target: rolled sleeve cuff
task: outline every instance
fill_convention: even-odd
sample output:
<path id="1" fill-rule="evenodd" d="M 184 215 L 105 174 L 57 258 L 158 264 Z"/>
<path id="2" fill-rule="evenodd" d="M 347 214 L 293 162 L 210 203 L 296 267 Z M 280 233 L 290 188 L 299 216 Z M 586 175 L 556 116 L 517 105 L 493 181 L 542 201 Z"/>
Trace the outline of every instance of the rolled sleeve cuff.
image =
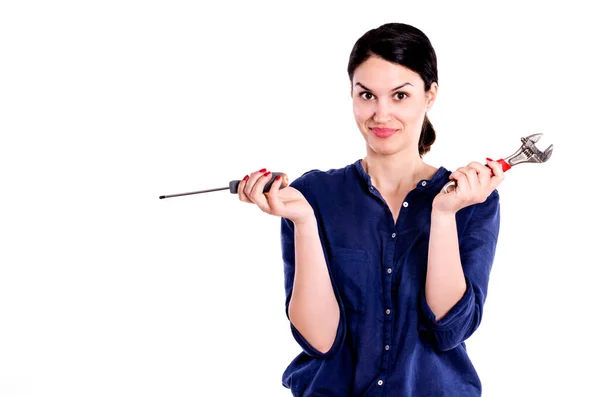
<path id="1" fill-rule="evenodd" d="M 470 328 L 471 319 L 475 308 L 475 295 L 472 283 L 466 278 L 466 288 L 465 292 L 461 298 L 448 312 L 442 319 L 436 322 L 436 317 L 427 303 L 424 290 L 421 294 L 421 308 L 422 320 L 419 326 L 419 330 L 431 332 L 438 347 L 442 350 L 448 350 L 463 342 L 465 336 Z"/>
<path id="2" fill-rule="evenodd" d="M 293 336 L 296 341 L 300 346 L 305 353 L 312 357 L 325 359 L 335 354 L 340 347 L 344 338 L 345 330 L 345 323 L 341 317 L 340 320 L 337 331 L 336 336 L 331 348 L 326 352 L 322 352 L 313 347 L 302 335 L 295 327 L 290 320 L 290 325 Z"/>

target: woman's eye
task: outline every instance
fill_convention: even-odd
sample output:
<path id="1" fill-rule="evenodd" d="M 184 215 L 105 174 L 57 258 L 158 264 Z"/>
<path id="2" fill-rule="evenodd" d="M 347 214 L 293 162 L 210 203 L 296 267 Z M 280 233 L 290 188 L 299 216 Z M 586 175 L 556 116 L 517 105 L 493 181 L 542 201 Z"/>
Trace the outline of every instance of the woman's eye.
<path id="1" fill-rule="evenodd" d="M 373 98 L 373 95 L 369 92 L 364 92 L 360 94 L 361 98 L 367 100 L 369 100 Z"/>
<path id="2" fill-rule="evenodd" d="M 400 100 L 402 100 L 408 97 L 406 93 L 402 92 L 399 92 L 394 95 L 395 99 Z"/>

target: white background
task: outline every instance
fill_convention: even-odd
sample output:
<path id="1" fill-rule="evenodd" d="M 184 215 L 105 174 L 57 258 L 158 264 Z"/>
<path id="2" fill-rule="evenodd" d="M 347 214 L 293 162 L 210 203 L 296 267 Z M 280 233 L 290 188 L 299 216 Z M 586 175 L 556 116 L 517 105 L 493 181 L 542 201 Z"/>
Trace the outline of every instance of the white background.
<path id="1" fill-rule="evenodd" d="M 508 172 L 501 187 L 502 227 L 483 323 L 466 345 L 483 381 L 484 396 L 598 396 L 598 267 L 597 154 L 598 24 L 586 2 L 449 3 L 367 1 L 334 6 L 327 2 L 225 2 L 121 1 L 2 1 L 0 8 L 0 396 L 289 396 L 281 384 L 282 371 L 300 350 L 292 338 L 284 311 L 283 271 L 279 241 L 279 221 L 225 191 L 159 200 L 158 196 L 223 186 L 261 168 L 285 172 L 293 179 L 309 169 L 340 168 L 364 156 L 364 143 L 354 123 L 346 67 L 352 45 L 365 31 L 391 21 L 411 23 L 427 33 L 438 54 L 440 94 L 430 116 L 439 136 L 426 162 L 452 169 L 469 162 L 508 156 L 518 148 L 520 136 L 544 132 L 540 146 L 555 145 L 554 155 L 546 165 L 523 165 Z"/>

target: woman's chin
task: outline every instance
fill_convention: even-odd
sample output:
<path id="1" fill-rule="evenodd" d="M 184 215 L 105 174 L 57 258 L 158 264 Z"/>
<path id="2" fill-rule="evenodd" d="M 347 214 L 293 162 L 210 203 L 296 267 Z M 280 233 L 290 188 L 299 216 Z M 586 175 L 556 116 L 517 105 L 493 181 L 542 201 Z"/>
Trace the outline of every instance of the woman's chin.
<path id="1" fill-rule="evenodd" d="M 400 147 L 398 147 L 397 143 L 396 145 L 388 144 L 383 144 L 379 142 L 375 143 L 370 142 L 368 145 L 371 151 L 379 155 L 391 155 L 396 153 L 400 151 Z"/>

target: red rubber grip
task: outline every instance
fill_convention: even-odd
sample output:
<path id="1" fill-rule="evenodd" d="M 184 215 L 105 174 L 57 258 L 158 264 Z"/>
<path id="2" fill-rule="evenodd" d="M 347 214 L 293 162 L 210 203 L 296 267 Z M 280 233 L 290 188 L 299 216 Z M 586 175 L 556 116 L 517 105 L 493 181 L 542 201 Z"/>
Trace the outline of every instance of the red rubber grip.
<path id="1" fill-rule="evenodd" d="M 502 166 L 502 170 L 505 171 L 510 170 L 508 169 L 512 168 L 510 164 L 509 164 L 503 159 L 498 159 L 500 160 L 495 160 Z M 493 172 L 494 171 L 490 169 L 490 176 L 494 176 Z M 489 168 L 489 166 L 487 165 L 485 166 Z"/>
<path id="2" fill-rule="evenodd" d="M 511 167 L 511 165 L 507 163 L 504 159 L 500 159 L 496 161 L 502 165 L 502 170 L 505 171 L 509 170 Z"/>

